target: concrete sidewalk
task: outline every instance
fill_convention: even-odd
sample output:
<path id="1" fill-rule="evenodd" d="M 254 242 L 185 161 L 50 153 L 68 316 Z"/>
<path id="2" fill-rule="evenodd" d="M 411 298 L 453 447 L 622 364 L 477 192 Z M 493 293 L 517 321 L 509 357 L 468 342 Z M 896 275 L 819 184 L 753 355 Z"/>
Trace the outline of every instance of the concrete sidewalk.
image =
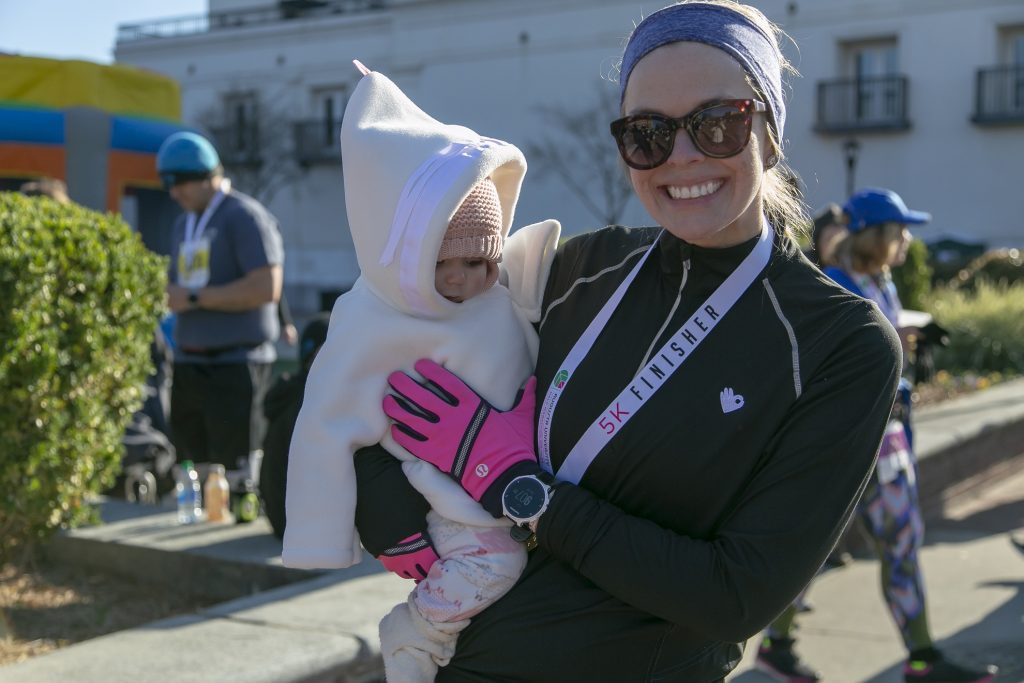
<path id="1" fill-rule="evenodd" d="M 1011 544 L 1008 532 L 1024 528 L 1024 466 L 1013 475 L 986 487 L 981 497 L 962 496 L 948 503 L 947 517 L 928 521 L 927 542 L 921 556 L 928 597 L 929 618 L 935 643 L 952 659 L 965 664 L 996 664 L 1001 668 L 997 683 L 1019 683 L 1024 680 L 1024 555 Z M 903 683 L 902 666 L 907 654 L 881 596 L 878 561 L 857 561 L 846 567 L 829 571 L 818 577 L 807 595 L 814 611 L 798 616 L 796 651 L 830 683 Z M 750 640 L 742 664 L 727 680 L 731 683 L 770 683 L 773 679 L 753 668 L 758 642 Z"/>
<path id="2" fill-rule="evenodd" d="M 365 683 L 382 680 L 377 625 L 386 610 L 405 599 L 411 586 L 404 581 L 383 573 L 355 578 L 328 575 L 220 605 L 195 614 L 166 620 L 97 638 L 0 670 L 0 680 L 9 683 L 39 683 L 57 681 L 128 683 L 208 683 L 212 681 L 243 681 L 247 683 L 309 682 Z"/>
<path id="3" fill-rule="evenodd" d="M 412 585 L 383 572 L 372 558 L 349 570 L 319 574 L 286 569 L 279 562 L 280 545 L 262 519 L 251 525 L 178 527 L 172 511 L 111 505 L 105 509 L 109 524 L 62 535 L 49 552 L 66 563 L 149 577 L 163 590 L 193 576 L 189 584 L 209 586 L 214 598 L 243 596 L 207 610 L 90 640 L 16 665 L 0 668 L 0 680 L 13 683 L 68 680 L 122 682 L 241 680 L 251 683 L 330 681 L 359 683 L 381 679 L 376 622 L 395 604 L 404 600 Z M 1019 380 L 919 411 L 915 418 L 923 497 L 932 518 L 927 546 L 923 552 L 934 634 L 949 653 L 969 661 L 977 652 L 1004 667 L 998 683 L 1024 681 L 1024 557 L 1009 543 L 1005 532 L 1024 527 L 1024 384 Z M 876 562 L 862 561 L 819 577 L 810 594 L 817 610 L 801 619 L 800 652 L 831 681 L 885 683 L 902 680 L 898 669 L 904 655 L 879 594 Z M 752 641 L 745 661 L 729 680 L 750 683 L 769 680 L 750 668 L 756 643 Z M 965 492 L 972 488 L 986 493 L 973 502 Z"/>
<path id="4" fill-rule="evenodd" d="M 236 598 L 190 615 L 176 617 L 89 640 L 16 665 L 0 668 L 0 682 L 22 683 L 66 681 L 125 683 L 199 683 L 240 680 L 249 683 L 316 682 L 363 683 L 382 680 L 377 629 L 378 620 L 394 605 L 405 600 L 413 584 L 385 572 L 370 555 L 350 569 L 327 572 L 311 572 L 284 568 L 280 561 L 281 546 L 264 517 L 248 525 L 177 525 L 176 511 L 107 500 L 102 506 L 105 525 L 77 530 L 58 538 L 47 551 L 52 559 L 154 583 L 155 590 L 182 590 L 212 598 Z"/>

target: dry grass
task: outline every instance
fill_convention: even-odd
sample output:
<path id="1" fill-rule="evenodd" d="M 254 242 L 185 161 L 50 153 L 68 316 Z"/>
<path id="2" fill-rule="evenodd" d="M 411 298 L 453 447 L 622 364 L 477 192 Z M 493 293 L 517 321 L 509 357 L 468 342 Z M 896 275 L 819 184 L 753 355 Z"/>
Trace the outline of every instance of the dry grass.
<path id="1" fill-rule="evenodd" d="M 81 641 L 179 614 L 192 612 L 211 603 L 176 595 L 162 589 L 103 574 L 49 564 L 43 562 L 20 570 L 11 564 L 0 567 L 0 619 L 6 619 L 0 625 L 0 666 L 15 663 Z"/>

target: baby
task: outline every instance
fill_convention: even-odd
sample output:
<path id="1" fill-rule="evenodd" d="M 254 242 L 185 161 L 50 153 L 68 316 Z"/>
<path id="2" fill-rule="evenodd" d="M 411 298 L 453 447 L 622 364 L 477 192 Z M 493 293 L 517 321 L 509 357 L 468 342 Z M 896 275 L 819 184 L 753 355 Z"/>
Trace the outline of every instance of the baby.
<path id="1" fill-rule="evenodd" d="M 560 228 L 555 220 L 524 227 L 506 241 L 526 166 L 521 152 L 512 145 L 431 119 L 382 74 L 365 71 L 347 106 L 341 136 L 347 209 L 361 274 L 352 289 L 336 301 L 326 341 L 313 364 L 291 444 L 283 560 L 288 566 L 326 568 L 350 566 L 361 560 L 360 538 L 391 572 L 419 580 L 408 601 L 395 607 L 381 622 L 381 648 L 389 682 L 430 681 L 453 654 L 456 637 L 474 616 L 512 587 L 526 563 L 525 547 L 510 537 L 508 519 L 496 520 L 446 474 L 406 453 L 392 438 L 379 404 L 387 389 L 387 375 L 399 368 L 411 370 L 416 359 L 429 358 L 453 370 L 500 411 L 510 409 L 533 370 L 538 344 L 534 327 Z M 387 449 L 359 453 L 360 491 L 356 492 L 356 451 L 377 444 Z"/>

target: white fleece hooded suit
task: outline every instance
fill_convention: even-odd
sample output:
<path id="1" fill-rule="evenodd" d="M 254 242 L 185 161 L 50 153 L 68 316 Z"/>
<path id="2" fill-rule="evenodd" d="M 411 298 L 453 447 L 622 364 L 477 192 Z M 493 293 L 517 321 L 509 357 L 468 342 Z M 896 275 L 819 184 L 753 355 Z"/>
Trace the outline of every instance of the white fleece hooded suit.
<path id="1" fill-rule="evenodd" d="M 379 442 L 403 462 L 403 472 L 434 508 L 427 516 L 428 531 L 440 558 L 406 603 L 397 606 L 381 623 L 382 652 L 389 682 L 431 680 L 453 654 L 456 637 L 474 615 L 511 588 L 525 565 L 525 548 L 509 538 L 507 519 L 496 520 L 446 474 L 408 454 L 392 440 L 381 405 L 390 372 L 401 369 L 410 372 L 417 358 L 431 358 L 451 370 L 499 410 L 508 410 L 534 367 L 538 342 L 532 323 L 539 319 L 541 299 L 559 233 L 558 222 L 549 221 L 522 228 L 505 242 L 499 284 L 462 303 L 449 302 L 435 290 L 435 262 L 450 219 L 472 189 L 487 177 L 495 183 L 502 210 L 502 237 L 507 237 L 526 166 L 522 153 L 511 144 L 480 136 L 466 127 L 442 124 L 424 113 L 385 76 L 373 71 L 360 80 L 347 106 L 341 132 L 347 212 L 361 274 L 351 290 L 338 299 L 332 312 L 328 335 L 312 366 L 290 447 L 283 560 L 288 567 L 341 568 L 360 562 L 362 552 L 354 524 L 357 491 L 353 459 L 357 449 Z"/>

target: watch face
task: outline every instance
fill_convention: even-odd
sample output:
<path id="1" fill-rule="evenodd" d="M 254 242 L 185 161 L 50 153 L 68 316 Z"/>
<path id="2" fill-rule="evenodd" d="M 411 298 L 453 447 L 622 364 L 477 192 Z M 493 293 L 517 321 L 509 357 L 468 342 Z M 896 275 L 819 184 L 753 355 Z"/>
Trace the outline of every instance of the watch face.
<path id="1" fill-rule="evenodd" d="M 546 490 L 544 486 L 538 479 L 528 476 L 523 476 L 515 479 L 509 483 L 503 494 L 503 502 L 507 516 L 518 522 L 526 522 L 540 514 L 546 501 Z"/>

